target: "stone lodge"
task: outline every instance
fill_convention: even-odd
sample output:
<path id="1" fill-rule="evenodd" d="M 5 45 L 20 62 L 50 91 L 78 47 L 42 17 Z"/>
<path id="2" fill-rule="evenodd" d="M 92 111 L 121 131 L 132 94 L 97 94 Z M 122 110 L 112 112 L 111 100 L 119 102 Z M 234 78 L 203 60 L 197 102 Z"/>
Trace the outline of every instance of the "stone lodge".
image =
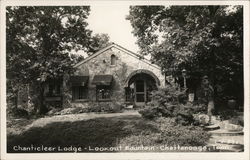
<path id="1" fill-rule="evenodd" d="M 148 60 L 139 55 L 128 50 L 118 45 L 113 43 L 94 54 L 88 57 L 74 66 L 77 71 L 68 77 L 65 77 L 61 80 L 51 81 L 45 90 L 46 102 L 52 102 L 59 101 L 63 107 L 87 107 L 90 103 L 105 104 L 132 104 L 136 106 L 141 106 L 151 100 L 151 91 L 161 87 L 165 86 L 165 77 L 162 73 L 160 67 L 152 63 Z"/>

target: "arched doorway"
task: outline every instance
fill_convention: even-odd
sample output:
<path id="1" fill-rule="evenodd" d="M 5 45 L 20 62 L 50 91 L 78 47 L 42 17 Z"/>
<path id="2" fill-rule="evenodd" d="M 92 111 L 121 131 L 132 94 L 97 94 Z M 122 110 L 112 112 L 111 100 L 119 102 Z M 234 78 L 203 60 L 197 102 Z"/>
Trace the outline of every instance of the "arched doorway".
<path id="1" fill-rule="evenodd" d="M 147 70 L 138 70 L 133 72 L 127 77 L 125 90 L 126 94 L 126 101 L 134 104 L 137 106 L 141 106 L 146 104 L 144 103 L 151 101 L 151 93 L 152 91 L 157 89 L 160 84 L 160 82 L 158 78 L 151 72 Z"/>

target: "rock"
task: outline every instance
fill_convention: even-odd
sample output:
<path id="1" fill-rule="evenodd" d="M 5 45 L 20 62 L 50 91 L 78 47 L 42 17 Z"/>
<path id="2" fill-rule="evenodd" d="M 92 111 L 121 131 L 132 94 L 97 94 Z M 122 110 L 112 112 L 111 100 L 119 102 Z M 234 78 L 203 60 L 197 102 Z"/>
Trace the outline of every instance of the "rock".
<path id="1" fill-rule="evenodd" d="M 133 109 L 134 106 L 133 105 L 130 105 L 126 106 L 126 109 Z"/>

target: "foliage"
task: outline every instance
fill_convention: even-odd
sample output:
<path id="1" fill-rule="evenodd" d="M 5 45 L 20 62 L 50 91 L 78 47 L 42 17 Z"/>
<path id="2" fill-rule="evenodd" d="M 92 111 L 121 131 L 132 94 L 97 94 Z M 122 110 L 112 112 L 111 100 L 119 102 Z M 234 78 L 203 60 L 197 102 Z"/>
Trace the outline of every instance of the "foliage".
<path id="1" fill-rule="evenodd" d="M 180 91 L 179 91 L 172 86 L 168 86 L 165 88 L 159 88 L 158 90 L 154 91 L 152 91 L 152 101 L 147 104 L 145 108 L 139 111 L 140 115 L 141 113 L 143 117 L 148 119 L 152 119 L 156 117 L 162 116 L 167 117 L 173 117 L 174 115 L 174 111 L 178 106 L 180 99 L 180 97 L 184 95 L 184 93 Z"/>
<path id="2" fill-rule="evenodd" d="M 139 112 L 142 116 L 143 118 L 152 120 L 153 119 L 157 117 L 160 117 L 161 116 L 161 112 L 159 112 L 157 107 L 146 106 L 144 109 L 140 110 L 139 111 Z"/>
<path id="3" fill-rule="evenodd" d="M 171 145 L 175 145 L 186 146 L 190 145 L 192 146 L 196 146 L 205 145 L 209 138 L 210 137 L 209 134 L 200 127 L 192 126 L 187 126 L 177 125 L 174 123 L 169 123 L 169 120 L 166 118 L 160 118 L 162 119 L 158 119 L 157 122 L 162 132 L 162 137 L 161 137 L 164 144 Z"/>
<path id="4" fill-rule="evenodd" d="M 105 103 L 95 104 L 88 107 L 88 111 L 86 112 L 100 112 L 113 113 L 117 113 L 122 112 L 122 106 L 116 103 L 112 103 L 114 102 L 110 103 Z"/>
<path id="5" fill-rule="evenodd" d="M 92 152 L 83 148 L 94 148 L 99 146 L 106 147 L 112 147 L 116 146 L 118 140 L 130 135 L 143 131 L 151 130 L 147 122 L 143 121 L 139 117 L 135 116 L 112 117 L 102 118 L 95 118 L 87 120 L 88 119 L 81 120 L 72 115 L 72 120 L 70 122 L 66 119 L 61 122 L 51 122 L 45 125 L 43 121 L 38 122 L 31 127 L 20 134 L 9 134 L 7 137 L 7 144 L 8 152 L 18 152 L 13 150 L 13 146 L 19 145 L 24 146 L 30 146 L 31 144 L 34 146 L 42 146 L 40 145 L 55 147 L 60 146 L 61 148 L 65 147 L 74 146 L 74 147 L 81 146 L 84 150 L 80 152 Z M 38 152 L 34 150 L 32 150 L 27 152 Z M 130 127 L 131 127 L 131 130 L 127 129 L 126 128 Z"/>
<path id="6" fill-rule="evenodd" d="M 28 113 L 25 109 L 19 108 L 12 108 L 7 110 L 7 115 L 10 116 L 17 118 L 29 118 L 29 114 Z"/>
<path id="7" fill-rule="evenodd" d="M 41 82 L 45 81 L 49 77 L 54 77 L 61 75 L 66 71 L 70 69 L 72 65 L 68 53 L 73 49 L 86 48 L 86 42 L 90 39 L 91 31 L 85 29 L 87 25 L 86 20 L 90 10 L 88 6 L 78 7 L 56 7 L 53 6 L 49 7 L 7 7 L 7 30 L 7 71 L 11 77 L 18 77 L 23 82 L 27 82 L 30 80 Z M 25 75 L 26 76 L 20 75 L 20 73 Z"/>
<path id="8" fill-rule="evenodd" d="M 244 126 L 244 120 L 243 116 L 237 116 L 232 118 L 228 121 L 231 123 L 237 125 Z"/>
<path id="9" fill-rule="evenodd" d="M 202 128 L 193 126 L 187 126 L 177 125 L 173 119 L 171 118 L 160 118 L 155 121 L 154 120 L 154 125 L 159 129 L 158 132 L 153 132 L 147 133 L 141 132 L 141 133 L 126 137 L 120 141 L 120 144 L 124 145 L 135 146 L 157 146 L 161 145 L 172 146 L 205 146 L 210 137 L 210 135 L 205 131 Z"/>
<path id="10" fill-rule="evenodd" d="M 101 106 L 99 105 L 94 105 L 90 107 L 88 107 L 88 112 L 101 112 L 102 110 Z"/>
<path id="11" fill-rule="evenodd" d="M 206 74 L 210 77 L 213 86 L 219 100 L 225 96 L 236 96 L 239 102 L 243 102 L 243 31 L 243 6 L 131 6 L 129 15 L 127 17 L 133 28 L 133 33 L 137 38 L 137 42 L 143 55 L 150 54 L 154 62 L 161 66 L 163 71 L 167 71 L 175 77 L 181 77 L 181 71 L 184 67 L 188 71 L 188 75 L 192 78 Z"/>
<path id="12" fill-rule="evenodd" d="M 63 115 L 72 114 L 89 113 L 93 112 L 98 113 L 118 113 L 122 112 L 122 106 L 118 105 L 120 104 L 112 103 L 94 104 L 90 104 L 92 103 L 88 104 L 88 107 L 76 107 L 64 108 L 59 108 L 51 107 L 47 115 Z"/>
<path id="13" fill-rule="evenodd" d="M 109 43 L 110 36 L 109 38 L 108 34 L 96 34 L 94 35 L 93 35 L 90 41 L 90 45 L 88 46 L 89 48 L 89 54 L 92 54 L 100 50 L 101 49 L 106 47 L 112 43 L 110 41 Z"/>
<path id="14" fill-rule="evenodd" d="M 39 110 L 41 114 L 47 110 L 43 102 L 44 97 L 43 96 L 45 81 L 49 79 L 59 78 L 68 73 L 74 71 L 73 65 L 83 57 L 73 56 L 69 53 L 81 50 L 85 52 L 92 51 L 98 47 L 104 40 L 108 43 L 108 35 L 96 35 L 92 36 L 92 31 L 86 28 L 88 24 L 86 21 L 90 11 L 90 6 L 16 6 L 14 7 L 7 7 L 6 10 L 6 57 L 7 61 L 6 65 L 7 73 L 7 78 L 10 82 L 8 84 L 10 89 L 9 91 L 15 93 L 16 97 L 21 84 L 30 84 L 38 95 L 36 101 L 35 106 L 40 106 Z"/>
<path id="15" fill-rule="evenodd" d="M 152 92 L 152 101 L 149 103 L 147 105 L 144 109 L 140 110 L 139 112 L 142 116 L 143 117 L 147 119 L 153 119 L 161 117 L 170 117 L 175 119 L 175 120 L 178 124 L 187 125 L 193 124 L 196 125 L 199 123 L 194 119 L 193 114 L 201 112 L 204 112 L 205 110 L 204 106 L 198 105 L 194 105 L 190 103 L 186 103 L 186 98 L 182 98 L 185 97 L 185 92 L 174 89 L 176 88 L 172 86 L 168 86 L 165 88 L 161 88 L 156 91 Z"/>
<path id="16" fill-rule="evenodd" d="M 119 117 L 120 116 L 101 118 L 97 118 L 80 120 L 79 117 L 71 116 L 73 117 L 68 116 L 61 121 L 59 117 L 54 117 L 56 121 L 44 123 L 44 120 L 37 121 L 29 126 L 31 126 L 28 130 L 23 129 L 17 132 L 8 132 L 7 139 L 7 150 L 12 153 L 23 152 L 23 151 L 14 151 L 12 146 L 30 146 L 31 144 L 35 147 L 43 145 L 54 147 L 59 146 L 62 148 L 70 146 L 78 147 L 78 146 L 83 148 L 83 152 L 91 152 L 88 150 L 84 150 L 84 148 L 94 148 L 99 146 L 106 147 L 133 146 L 141 147 L 141 145 L 148 146 L 178 145 L 195 146 L 199 145 L 204 146 L 209 138 L 209 134 L 198 127 L 191 126 L 184 126 L 176 125 L 173 119 L 165 118 L 159 119 L 156 121 L 150 121 L 144 120 L 137 116 L 130 115 Z M 20 124 L 19 124 L 14 129 L 26 128 Z M 31 122 L 19 121 L 26 125 L 31 124 Z M 26 152 L 39 152 L 35 150 L 24 151 Z M 125 152 L 122 150 L 118 150 L 118 152 Z M 69 117 L 71 121 L 67 121 Z M 13 127 L 10 124 L 9 127 Z M 155 150 L 156 153 L 159 150 Z"/>
<path id="17" fill-rule="evenodd" d="M 220 111 L 219 110 L 218 115 L 220 115 L 221 120 L 227 120 L 233 117 L 237 116 L 237 112 L 235 110 L 225 109 L 227 110 Z"/>
<path id="18" fill-rule="evenodd" d="M 74 108 L 64 108 L 66 109 L 60 108 L 53 108 L 46 114 L 51 116 L 56 115 L 62 115 L 73 114 L 88 113 L 88 108 L 76 107 Z"/>

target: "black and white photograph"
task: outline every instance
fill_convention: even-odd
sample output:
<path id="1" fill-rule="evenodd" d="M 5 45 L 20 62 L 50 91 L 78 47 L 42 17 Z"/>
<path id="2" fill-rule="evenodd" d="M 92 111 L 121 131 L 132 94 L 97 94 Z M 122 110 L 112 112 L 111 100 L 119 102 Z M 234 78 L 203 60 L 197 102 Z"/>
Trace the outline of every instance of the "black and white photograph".
<path id="1" fill-rule="evenodd" d="M 182 3 L 148 3 L 144 2 L 136 3 L 122 1 L 116 3 L 101 1 L 74 3 L 62 3 L 58 2 L 47 5 L 37 3 L 7 4 L 2 5 L 1 21 L 5 23 L 1 35 L 1 87 L 1 127 L 1 154 L 5 160 L 9 156 L 21 155 L 11 159 L 18 159 L 23 155 L 31 155 L 35 153 L 39 155 L 58 154 L 56 159 L 60 159 L 60 154 L 71 154 L 84 156 L 86 154 L 99 155 L 104 152 L 113 155 L 121 153 L 132 154 L 134 159 L 139 154 L 151 154 L 157 156 L 172 154 L 172 158 L 181 154 L 195 153 L 197 157 L 202 158 L 201 153 L 214 155 L 234 153 L 240 159 L 249 152 L 249 78 L 249 51 L 245 48 L 249 43 L 249 14 L 249 2 L 238 1 L 238 3 L 199 3 Z"/>

